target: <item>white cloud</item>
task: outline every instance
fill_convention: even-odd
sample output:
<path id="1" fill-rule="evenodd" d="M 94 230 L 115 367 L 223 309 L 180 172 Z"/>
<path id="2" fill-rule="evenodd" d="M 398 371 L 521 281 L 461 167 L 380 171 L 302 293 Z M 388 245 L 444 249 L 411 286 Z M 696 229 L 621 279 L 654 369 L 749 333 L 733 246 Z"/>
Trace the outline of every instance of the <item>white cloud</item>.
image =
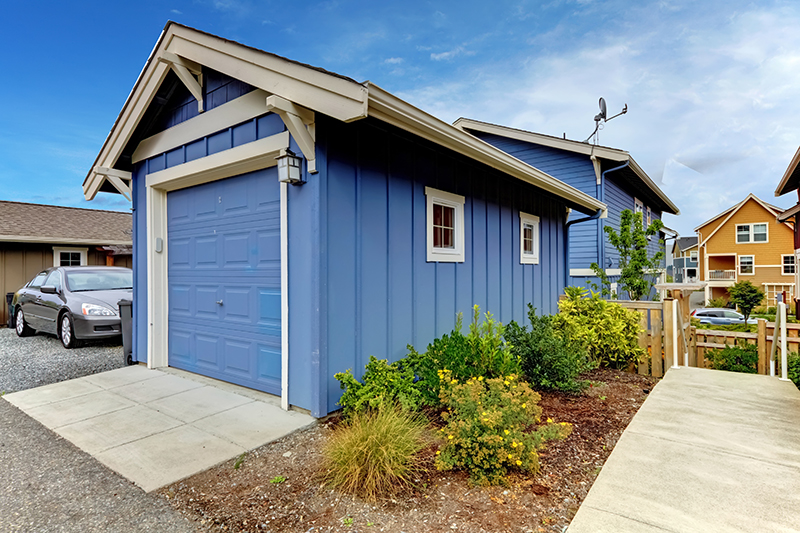
<path id="1" fill-rule="evenodd" d="M 400 57 L 391 57 L 384 60 L 385 65 L 386 64 L 390 64 L 394 65 L 403 63 L 404 59 Z"/>
<path id="2" fill-rule="evenodd" d="M 171 8 L 170 13 L 177 15 L 181 15 L 183 14 L 180 10 L 176 9 L 172 9 Z"/>

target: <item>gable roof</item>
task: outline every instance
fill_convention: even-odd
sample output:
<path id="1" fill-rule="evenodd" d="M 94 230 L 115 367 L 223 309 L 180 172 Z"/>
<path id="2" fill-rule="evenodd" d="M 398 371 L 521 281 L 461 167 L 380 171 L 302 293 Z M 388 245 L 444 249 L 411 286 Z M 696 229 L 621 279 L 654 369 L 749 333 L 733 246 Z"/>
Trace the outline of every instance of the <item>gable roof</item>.
<path id="1" fill-rule="evenodd" d="M 462 130 L 468 132 L 469 130 L 492 134 L 543 146 L 554 148 L 588 156 L 593 156 L 615 162 L 629 162 L 629 166 L 636 178 L 640 182 L 659 199 L 663 211 L 676 215 L 680 213 L 678 208 L 644 171 L 627 151 L 543 134 L 475 120 L 462 117 L 455 121 L 453 125 Z"/>
<path id="2" fill-rule="evenodd" d="M 800 148 L 798 148 L 791 160 L 789 165 L 777 187 L 774 194 L 777 197 L 797 189 L 800 188 L 800 161 Z"/>
<path id="3" fill-rule="evenodd" d="M 739 203 L 727 209 L 721 213 L 701 224 L 693 229 L 697 232 L 704 227 L 724 216 L 726 217 L 715 227 L 713 231 L 700 242 L 701 245 L 706 242 L 726 223 L 750 200 L 755 201 L 776 218 L 776 222 L 782 222 L 777 219 L 783 209 L 773 205 L 768 204 L 760 199 L 751 192 L 746 198 Z M 792 227 L 788 224 L 783 222 L 787 227 Z"/>
<path id="4" fill-rule="evenodd" d="M 681 252 L 683 252 L 691 248 L 696 247 L 698 243 L 698 239 L 696 235 L 691 237 L 680 237 L 675 241 L 678 248 Z"/>
<path id="5" fill-rule="evenodd" d="M 563 198 L 568 206 L 588 214 L 607 210 L 604 203 L 555 178 L 420 110 L 370 82 L 359 83 L 349 78 L 231 41 L 172 22 L 168 22 L 137 80 L 83 184 L 84 196 L 91 201 L 104 184 L 107 176 L 97 171 L 102 168 L 122 170 L 117 166 L 121 155 L 157 91 L 171 68 L 158 58 L 177 56 L 180 60 L 209 68 L 242 81 L 269 94 L 281 97 L 298 105 L 345 122 L 350 122 L 371 116 L 466 156 Z"/>
<path id="6" fill-rule="evenodd" d="M 83 245 L 132 245 L 132 217 L 130 213 L 5 201 L 0 201 L 0 242 L 20 242 Z"/>

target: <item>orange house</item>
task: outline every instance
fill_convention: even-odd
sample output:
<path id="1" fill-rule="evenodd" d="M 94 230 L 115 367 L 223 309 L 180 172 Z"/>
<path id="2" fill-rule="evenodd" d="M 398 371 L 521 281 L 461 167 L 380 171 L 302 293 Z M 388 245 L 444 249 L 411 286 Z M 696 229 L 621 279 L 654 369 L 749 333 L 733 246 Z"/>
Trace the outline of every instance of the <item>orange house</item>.
<path id="1" fill-rule="evenodd" d="M 744 200 L 697 227 L 699 271 L 700 280 L 707 283 L 705 290 L 706 301 L 711 298 L 722 297 L 728 298 L 727 288 L 739 281 L 748 280 L 763 290 L 767 296 L 764 305 L 775 305 L 777 294 L 786 290 L 788 301 L 792 301 L 795 293 L 795 278 L 796 264 L 793 239 L 793 228 L 789 223 L 776 221 L 782 209 L 766 203 L 750 193 Z"/>

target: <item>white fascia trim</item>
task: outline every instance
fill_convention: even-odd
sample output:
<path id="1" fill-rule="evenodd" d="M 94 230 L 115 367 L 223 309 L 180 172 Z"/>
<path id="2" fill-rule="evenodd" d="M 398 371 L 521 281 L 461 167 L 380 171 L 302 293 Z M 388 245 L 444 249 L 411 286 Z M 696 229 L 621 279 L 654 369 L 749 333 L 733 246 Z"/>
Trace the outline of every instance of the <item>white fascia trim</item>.
<path id="1" fill-rule="evenodd" d="M 772 214 L 777 218 L 780 214 L 780 209 L 764 202 L 752 193 L 749 193 L 745 199 L 739 203 L 700 225 L 693 230 L 699 233 L 699 230 L 706 225 L 726 214 L 729 214 L 724 221 L 717 226 L 711 234 L 702 241 L 703 244 L 710 240 L 716 232 L 730 220 L 733 216 L 748 200 L 753 199 L 767 211 Z M 783 222 L 788 228 L 792 229 L 791 223 Z"/>
<path id="2" fill-rule="evenodd" d="M 373 117 L 473 159 L 553 194 L 580 208 L 583 213 L 591 215 L 600 210 L 607 214 L 606 204 L 551 176 L 531 166 L 463 131 L 426 113 L 375 85 L 369 83 L 369 115 Z"/>
<path id="3" fill-rule="evenodd" d="M 55 267 L 60 266 L 60 252 L 66 252 L 71 253 L 78 252 L 81 254 L 80 265 L 88 265 L 88 258 L 87 256 L 88 248 L 61 247 L 53 246 L 53 266 Z"/>
<path id="4" fill-rule="evenodd" d="M 54 238 L 43 236 L 40 237 L 32 236 L 0 235 L 0 242 L 16 242 L 33 243 L 71 245 L 108 246 L 115 245 L 115 246 L 132 245 L 132 241 L 114 241 L 90 239 L 62 238 Z"/>
<path id="5" fill-rule="evenodd" d="M 520 231 L 519 249 L 520 253 L 520 263 L 534 265 L 539 264 L 540 256 L 540 217 L 522 212 L 519 213 Z M 524 227 L 527 223 L 533 226 L 532 244 L 533 254 L 524 254 Z"/>
<path id="6" fill-rule="evenodd" d="M 256 90 L 242 96 L 145 139 L 141 141 L 132 156 L 132 163 L 136 163 L 220 131 L 224 129 L 247 121 L 267 113 L 265 102 L 268 93 L 260 90 Z"/>
<path id="7" fill-rule="evenodd" d="M 282 150 L 289 149 L 289 132 L 282 132 L 271 136 L 156 172 L 146 175 L 146 185 L 167 191 L 171 191 L 225 178 L 252 171 L 270 167 L 278 164 L 275 160 Z"/>
<path id="8" fill-rule="evenodd" d="M 426 200 L 426 224 L 427 262 L 465 262 L 465 224 L 464 211 L 465 197 L 426 186 L 425 190 Z M 433 203 L 453 208 L 455 213 L 455 247 L 449 251 L 445 249 L 434 248 L 433 227 Z"/>
<path id="9" fill-rule="evenodd" d="M 789 165 L 786 170 L 777 187 L 774 193 L 775 196 L 778 197 L 791 191 L 783 189 L 787 186 L 788 181 L 800 163 L 800 148 L 798 148 L 791 160 Z"/>
<path id="10" fill-rule="evenodd" d="M 638 164 L 631 156 L 629 166 L 634 172 L 645 184 L 653 192 L 672 210 L 672 214 L 677 215 L 681 214 L 678 208 L 669 198 L 656 184 Z"/>
<path id="11" fill-rule="evenodd" d="M 168 314 L 169 304 L 167 225 L 167 191 L 148 186 L 146 187 L 147 207 L 147 286 L 148 295 L 147 304 L 148 347 L 147 354 L 147 367 L 151 369 L 164 367 L 168 366 Z M 157 239 L 162 239 L 161 252 L 155 252 Z"/>

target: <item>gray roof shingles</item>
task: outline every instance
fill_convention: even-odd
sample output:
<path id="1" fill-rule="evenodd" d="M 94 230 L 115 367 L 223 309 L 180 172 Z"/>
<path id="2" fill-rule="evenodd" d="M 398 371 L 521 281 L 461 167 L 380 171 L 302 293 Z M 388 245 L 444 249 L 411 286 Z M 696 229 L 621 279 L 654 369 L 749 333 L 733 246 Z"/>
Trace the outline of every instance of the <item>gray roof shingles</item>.
<path id="1" fill-rule="evenodd" d="M 132 244 L 132 217 L 130 213 L 26 203 L 6 201 L 0 201 L 0 240 L 7 241 L 74 243 L 105 245 L 110 244 Z"/>

